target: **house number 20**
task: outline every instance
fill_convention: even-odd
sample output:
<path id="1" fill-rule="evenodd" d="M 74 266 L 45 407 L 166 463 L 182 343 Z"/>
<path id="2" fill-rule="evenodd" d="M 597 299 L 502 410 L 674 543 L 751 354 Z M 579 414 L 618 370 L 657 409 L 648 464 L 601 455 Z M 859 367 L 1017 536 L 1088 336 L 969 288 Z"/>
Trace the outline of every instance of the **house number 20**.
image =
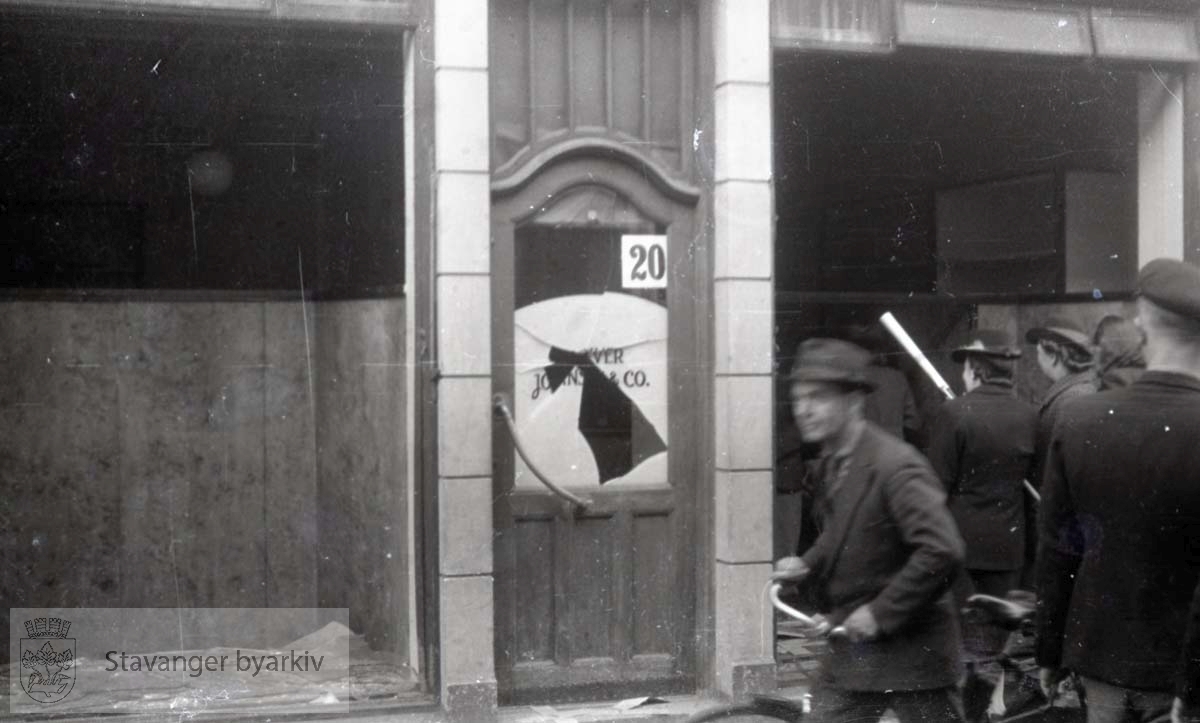
<path id="1" fill-rule="evenodd" d="M 667 288 L 667 237 L 663 235 L 622 235 L 622 267 L 623 287 L 628 288 Z"/>

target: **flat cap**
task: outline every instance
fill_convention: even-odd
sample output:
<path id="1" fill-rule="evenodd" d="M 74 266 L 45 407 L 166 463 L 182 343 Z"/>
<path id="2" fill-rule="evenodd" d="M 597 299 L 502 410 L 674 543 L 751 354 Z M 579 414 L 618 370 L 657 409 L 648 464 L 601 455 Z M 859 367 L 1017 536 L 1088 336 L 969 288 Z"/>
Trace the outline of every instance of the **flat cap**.
<path id="1" fill-rule="evenodd" d="M 1200 320 L 1200 268 L 1186 262 L 1160 257 L 1149 262 L 1142 267 L 1137 280 L 1137 294 L 1162 308 L 1193 320 Z"/>
<path id="2" fill-rule="evenodd" d="M 829 382 L 866 391 L 874 390 L 875 385 L 868 375 L 867 369 L 871 359 L 870 353 L 855 344 L 840 339 L 824 338 L 810 338 L 799 343 L 789 378 L 790 382 Z"/>
<path id="3" fill-rule="evenodd" d="M 1085 357 L 1091 357 L 1091 338 L 1073 324 L 1064 320 L 1051 318 L 1044 325 L 1030 329 L 1025 336 L 1027 342 L 1035 344 L 1044 339 L 1075 348 L 1077 353 Z"/>
<path id="4" fill-rule="evenodd" d="M 965 344 L 952 350 L 951 357 L 956 363 L 960 363 L 969 355 L 982 356 L 999 359 L 1015 359 L 1021 357 L 1021 350 L 1015 346 L 1008 334 L 1001 330 L 995 329 L 977 329 L 970 334 Z"/>

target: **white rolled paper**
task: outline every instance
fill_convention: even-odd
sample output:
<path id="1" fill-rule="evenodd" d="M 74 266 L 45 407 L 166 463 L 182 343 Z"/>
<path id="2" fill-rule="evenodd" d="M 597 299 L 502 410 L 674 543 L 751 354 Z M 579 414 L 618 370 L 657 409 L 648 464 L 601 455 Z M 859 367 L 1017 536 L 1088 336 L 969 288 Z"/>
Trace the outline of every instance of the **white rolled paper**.
<path id="1" fill-rule="evenodd" d="M 891 312 L 885 312 L 879 319 L 885 327 L 917 363 L 926 374 L 943 393 L 947 399 L 953 399 L 955 395 L 949 385 L 932 364 L 896 319 Z"/>

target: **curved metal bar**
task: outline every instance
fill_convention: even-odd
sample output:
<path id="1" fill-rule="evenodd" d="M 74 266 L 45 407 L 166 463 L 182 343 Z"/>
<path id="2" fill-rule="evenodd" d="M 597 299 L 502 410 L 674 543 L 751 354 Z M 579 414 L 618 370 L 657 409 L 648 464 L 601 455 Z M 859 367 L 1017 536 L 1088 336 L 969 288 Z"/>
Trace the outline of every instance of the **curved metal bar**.
<path id="1" fill-rule="evenodd" d="M 844 638 L 848 635 L 845 628 L 839 625 L 829 630 L 828 623 L 818 621 L 783 602 L 780 598 L 781 584 L 777 582 L 771 582 L 769 588 L 769 596 L 773 607 L 809 627 L 818 635 L 825 635 L 832 638 Z"/>
<path id="2" fill-rule="evenodd" d="M 552 482 L 538 467 L 532 460 L 522 442 L 506 398 L 503 394 L 496 394 L 493 398 L 493 408 L 504 420 L 516 450 L 534 476 L 556 495 L 578 508 L 585 509 L 591 505 L 590 501 L 573 494 Z"/>
<path id="3" fill-rule="evenodd" d="M 797 610 L 781 600 L 779 595 L 782 586 L 778 583 L 774 582 L 770 584 L 769 595 L 772 605 L 777 609 L 807 626 L 814 627 L 818 625 L 817 621 L 805 614 Z"/>

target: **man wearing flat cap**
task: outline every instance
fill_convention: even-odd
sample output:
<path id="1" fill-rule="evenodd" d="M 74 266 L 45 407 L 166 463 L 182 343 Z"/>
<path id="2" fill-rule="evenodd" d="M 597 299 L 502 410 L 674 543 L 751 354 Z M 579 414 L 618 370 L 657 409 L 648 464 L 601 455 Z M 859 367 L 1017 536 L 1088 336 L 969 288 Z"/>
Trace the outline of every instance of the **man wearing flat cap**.
<path id="1" fill-rule="evenodd" d="M 801 557 L 779 560 L 780 578 L 805 580 L 816 588 L 829 626 L 843 626 L 848 636 L 831 638 L 813 692 L 813 714 L 821 721 L 859 721 L 879 718 L 890 707 L 902 722 L 962 721 L 961 704 L 957 689 L 960 632 L 949 589 L 960 569 L 964 546 L 945 504 L 945 493 L 925 459 L 912 447 L 864 419 L 864 396 L 872 388 L 867 372 L 869 353 L 847 341 L 811 338 L 801 343 L 789 378 L 793 417 L 804 441 L 821 446 L 816 517 L 821 530 L 816 541 Z"/>
<path id="2" fill-rule="evenodd" d="M 1200 602 L 1192 602 L 1200 572 L 1200 269 L 1177 260 L 1157 259 L 1145 265 L 1138 276 L 1137 323 L 1145 333 L 1146 371 L 1130 386 L 1066 400 L 1052 431 L 1043 480 L 1037 582 L 1039 601 L 1037 656 L 1044 690 L 1050 691 L 1064 668 L 1081 675 L 1090 723 L 1165 720 L 1177 698 L 1180 714 L 1200 710 Z"/>
<path id="3" fill-rule="evenodd" d="M 1096 391 L 1095 382 L 1091 370 L 1093 363 L 1090 337 L 1070 323 L 1062 320 L 1052 319 L 1044 326 L 1033 328 L 1026 333 L 1026 341 L 1036 345 L 1038 366 L 1052 382 L 1041 402 L 1039 410 L 1039 437 L 1045 437 L 1052 428 L 1059 408 L 1065 399 Z"/>
<path id="4" fill-rule="evenodd" d="M 1016 398 L 1013 381 L 1015 364 L 1021 353 L 1006 333 L 998 330 L 980 329 L 972 333 L 966 343 L 951 352 L 952 359 L 962 366 L 962 378 L 967 393 L 943 404 L 932 432 L 928 454 L 931 463 L 947 490 L 949 508 L 966 543 L 966 572 L 960 599 L 976 592 L 1000 597 L 1017 586 L 1024 561 L 1026 516 L 1024 482 L 1029 476 L 1034 454 L 1034 438 L 1037 413 L 1032 405 Z"/>
<path id="5" fill-rule="evenodd" d="M 1105 316 L 1098 322 L 1092 338 L 1096 350 L 1094 370 L 1097 390 L 1102 390 L 1128 386 L 1141 374 L 1145 367 L 1145 361 L 1142 349 L 1145 341 L 1144 334 L 1135 323 L 1118 315 L 1111 314 Z"/>
<path id="6" fill-rule="evenodd" d="M 1026 333 L 1026 341 L 1035 345 L 1038 365 L 1041 370 L 1053 382 L 1039 404 L 1035 438 L 1035 451 L 1029 480 L 1035 489 L 1040 488 L 1051 432 L 1063 403 L 1068 399 L 1096 391 L 1096 380 L 1092 372 L 1093 360 L 1090 338 L 1068 321 L 1051 318 L 1044 326 L 1033 328 Z M 1023 577 L 1024 586 L 1032 587 L 1033 557 L 1037 549 L 1037 525 L 1027 526 L 1026 549 L 1028 557 Z M 1028 498 L 1024 504 L 1031 520 L 1037 516 L 1037 506 Z"/>

